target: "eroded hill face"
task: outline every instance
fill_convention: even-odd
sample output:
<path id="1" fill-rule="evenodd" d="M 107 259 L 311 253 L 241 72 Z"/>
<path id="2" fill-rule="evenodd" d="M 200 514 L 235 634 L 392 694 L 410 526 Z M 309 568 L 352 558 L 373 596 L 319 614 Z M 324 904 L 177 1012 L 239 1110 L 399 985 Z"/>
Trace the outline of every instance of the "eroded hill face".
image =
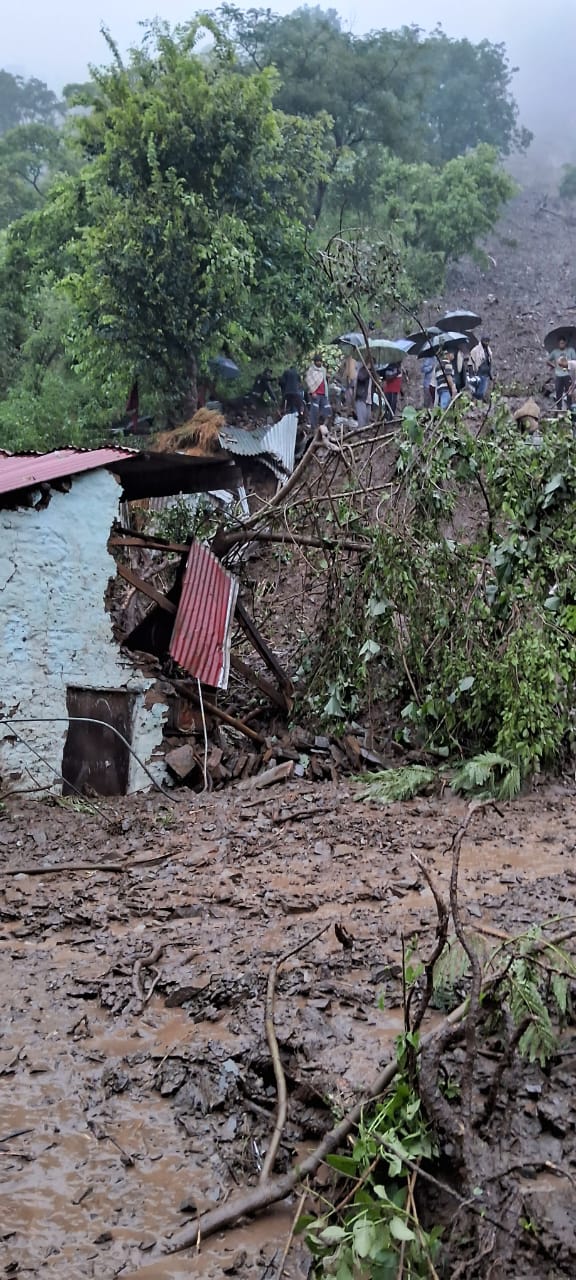
<path id="1" fill-rule="evenodd" d="M 498 226 L 485 243 L 486 261 L 481 265 L 466 257 L 450 270 L 447 289 L 439 302 L 447 308 L 467 307 L 483 316 L 482 331 L 490 336 L 495 358 L 497 377 L 503 391 L 524 398 L 529 393 L 542 395 L 542 405 L 552 408 L 551 398 L 544 389 L 549 378 L 542 341 L 547 330 L 555 324 L 576 319 L 576 209 L 538 190 L 526 189 L 511 202 Z M 432 307 L 429 314 L 438 312 Z"/>

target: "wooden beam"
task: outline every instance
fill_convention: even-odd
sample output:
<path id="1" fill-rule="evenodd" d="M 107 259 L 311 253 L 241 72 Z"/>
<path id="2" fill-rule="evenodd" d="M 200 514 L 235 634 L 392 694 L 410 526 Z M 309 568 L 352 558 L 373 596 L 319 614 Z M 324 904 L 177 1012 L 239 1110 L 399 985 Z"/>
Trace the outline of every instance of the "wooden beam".
<path id="1" fill-rule="evenodd" d="M 230 654 L 230 665 L 232 669 L 258 688 L 262 693 L 283 710 L 289 710 L 288 700 L 283 693 L 261 675 L 253 670 L 250 666 L 234 654 Z"/>
<path id="2" fill-rule="evenodd" d="M 197 692 L 188 685 L 186 681 L 168 678 L 175 690 L 199 706 L 203 705 L 205 712 L 240 732 L 247 737 L 264 746 L 267 740 L 263 735 L 252 729 L 242 721 L 230 715 L 205 699 L 201 701 Z"/>
<path id="3" fill-rule="evenodd" d="M 288 699 L 293 694 L 293 685 L 276 656 L 267 644 L 250 616 L 239 599 L 236 604 L 236 615 L 243 630 L 268 667 L 276 677 L 281 689 L 285 691 Z"/>
<path id="4" fill-rule="evenodd" d="M 122 565 L 117 565 L 117 571 L 119 575 L 137 590 L 151 599 L 161 608 L 174 616 L 177 612 L 177 606 L 169 600 L 165 596 L 149 583 L 137 576 L 133 571 Z"/>
<path id="5" fill-rule="evenodd" d="M 163 550 L 180 554 L 187 554 L 190 550 L 190 545 L 186 544 L 170 543 L 158 538 L 147 537 L 138 535 L 111 535 L 108 542 L 109 547 L 142 547 Z"/>

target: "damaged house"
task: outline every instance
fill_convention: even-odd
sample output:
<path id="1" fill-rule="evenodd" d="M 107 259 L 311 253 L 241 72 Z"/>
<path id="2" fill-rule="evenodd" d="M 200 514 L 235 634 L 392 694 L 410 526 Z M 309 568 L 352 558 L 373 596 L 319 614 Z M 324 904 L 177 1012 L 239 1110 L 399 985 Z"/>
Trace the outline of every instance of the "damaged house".
<path id="1" fill-rule="evenodd" d="M 181 553 L 174 586 L 165 596 L 113 556 L 113 549 L 155 544 L 143 534 L 132 535 L 125 519 L 131 503 L 181 494 L 242 493 L 245 476 L 230 452 L 199 456 L 140 452 L 109 447 L 89 450 L 66 448 L 43 455 L 0 455 L 0 656 L 3 677 L 0 693 L 0 776 L 2 790 L 48 788 L 74 794 L 118 795 L 138 791 L 165 777 L 164 733 L 171 702 L 158 691 L 158 681 L 142 659 L 148 653 L 168 650 L 176 673 L 209 691 L 227 688 L 232 619 L 238 608 L 237 581 L 202 543 L 173 548 Z M 111 588 L 117 573 L 146 597 L 147 611 L 132 636 L 115 638 L 110 613 Z M 253 642 L 274 669 L 274 659 L 256 633 Z M 250 630 L 250 619 L 244 616 L 245 629 Z M 281 706 L 285 695 L 275 692 Z M 239 658 L 236 664 L 250 672 Z"/>

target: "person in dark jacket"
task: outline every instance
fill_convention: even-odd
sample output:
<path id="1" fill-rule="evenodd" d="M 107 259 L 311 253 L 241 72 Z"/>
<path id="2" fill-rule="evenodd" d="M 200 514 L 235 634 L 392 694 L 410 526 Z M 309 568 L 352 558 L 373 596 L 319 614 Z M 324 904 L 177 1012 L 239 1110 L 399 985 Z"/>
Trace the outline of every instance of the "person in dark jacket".
<path id="1" fill-rule="evenodd" d="M 280 378 L 280 386 L 282 401 L 282 411 L 286 414 L 294 413 L 301 414 L 303 407 L 303 392 L 300 377 L 297 369 L 293 365 L 284 371 Z"/>

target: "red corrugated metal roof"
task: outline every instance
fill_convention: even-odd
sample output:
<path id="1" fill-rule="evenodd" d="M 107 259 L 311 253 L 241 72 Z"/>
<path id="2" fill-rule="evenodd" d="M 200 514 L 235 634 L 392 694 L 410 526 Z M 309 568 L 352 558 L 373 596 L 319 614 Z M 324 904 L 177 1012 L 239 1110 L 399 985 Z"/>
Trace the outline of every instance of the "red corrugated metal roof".
<path id="1" fill-rule="evenodd" d="M 54 479 L 110 465 L 116 461 L 129 458 L 138 452 L 134 450 L 128 450 L 113 446 L 95 449 L 64 448 L 43 454 L 11 454 L 0 457 L 0 493 L 10 492 Z"/>
<path id="2" fill-rule="evenodd" d="M 237 579 L 224 568 L 216 557 L 203 545 L 194 543 L 189 553 L 181 596 L 171 641 L 170 654 L 179 665 L 203 683 L 215 688 L 226 688 L 228 683 L 231 629 L 238 589 Z"/>

